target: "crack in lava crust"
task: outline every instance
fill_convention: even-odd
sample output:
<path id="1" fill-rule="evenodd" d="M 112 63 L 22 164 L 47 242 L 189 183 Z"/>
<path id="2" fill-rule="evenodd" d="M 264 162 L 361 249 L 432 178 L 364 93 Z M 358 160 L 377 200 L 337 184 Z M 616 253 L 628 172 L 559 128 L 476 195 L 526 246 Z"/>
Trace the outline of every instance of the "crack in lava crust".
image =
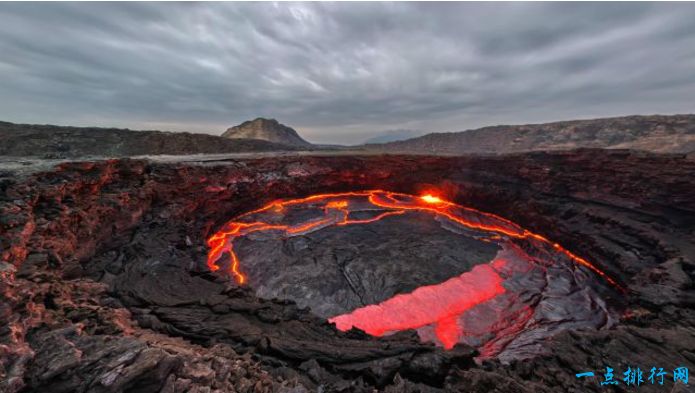
<path id="1" fill-rule="evenodd" d="M 225 252 L 230 255 L 230 273 L 240 285 L 245 283 L 246 277 L 240 270 L 240 263 L 232 244 L 235 239 L 253 232 L 275 230 L 284 231 L 288 236 L 306 233 L 330 225 L 346 225 L 372 223 L 390 215 L 402 214 L 409 210 L 417 210 L 443 216 L 461 225 L 473 229 L 496 233 L 516 238 L 532 238 L 550 245 L 573 261 L 588 268 L 603 278 L 614 287 L 625 293 L 624 288 L 604 272 L 585 259 L 571 252 L 557 243 L 552 242 L 543 236 L 524 229 L 504 218 L 450 202 L 429 194 L 417 196 L 380 190 L 369 190 L 369 191 L 314 195 L 304 198 L 273 202 L 259 209 L 248 212 L 229 222 L 219 231 L 207 239 L 210 250 L 206 263 L 212 272 L 221 269 L 216 263 Z M 254 214 L 272 210 L 281 211 L 289 206 L 310 203 L 314 204 L 324 202 L 325 218 L 296 226 L 276 225 L 264 222 L 244 222 L 243 219 Z M 368 197 L 369 202 L 376 207 L 391 210 L 372 218 L 363 220 L 349 220 L 350 212 L 348 208 L 349 202 L 345 199 L 350 197 Z M 466 219 L 463 215 L 457 214 L 457 210 L 474 212 L 478 215 L 490 218 L 490 222 L 477 222 Z"/>
<path id="2" fill-rule="evenodd" d="M 402 330 L 417 329 L 421 336 L 433 335 L 448 350 L 461 340 L 475 342 L 476 326 L 463 327 L 466 312 L 485 313 L 490 304 L 502 304 L 508 299 L 518 298 L 518 294 L 505 288 L 505 280 L 529 267 L 514 262 L 515 256 L 525 252 L 504 239 L 527 241 L 538 248 L 543 256 L 535 262 L 545 271 L 544 263 L 552 264 L 556 254 L 564 256 L 572 263 L 585 267 L 619 290 L 624 291 L 619 284 L 593 264 L 543 236 L 529 231 L 506 219 L 447 201 L 430 194 L 420 196 L 377 190 L 365 191 L 315 195 L 304 198 L 273 202 L 261 208 L 244 214 L 225 224 L 222 229 L 208 239 L 209 251 L 207 263 L 211 271 L 221 270 L 218 262 L 225 254 L 229 255 L 229 272 L 240 285 L 248 282 L 233 244 L 236 239 L 255 233 L 266 232 L 284 238 L 307 234 L 327 227 L 366 224 L 411 211 L 425 213 L 481 235 L 481 240 L 489 242 L 504 242 L 505 246 L 498 256 L 487 264 L 474 266 L 471 270 L 435 285 L 424 285 L 408 293 L 397 294 L 377 304 L 369 304 L 329 319 L 340 330 L 345 331 L 356 327 L 374 336 L 380 336 Z M 516 311 L 520 316 L 509 326 L 504 325 L 504 316 L 497 315 L 501 325 L 510 331 L 520 328 L 532 319 L 529 306 L 523 306 Z M 494 355 L 507 345 L 502 336 L 481 345 L 482 356 Z M 292 213 L 305 207 L 315 215 L 300 217 L 299 223 L 284 222 L 288 217 L 296 219 Z M 355 213 L 379 212 L 369 218 L 354 218 Z M 491 325 L 487 329 L 502 331 L 502 328 Z"/>

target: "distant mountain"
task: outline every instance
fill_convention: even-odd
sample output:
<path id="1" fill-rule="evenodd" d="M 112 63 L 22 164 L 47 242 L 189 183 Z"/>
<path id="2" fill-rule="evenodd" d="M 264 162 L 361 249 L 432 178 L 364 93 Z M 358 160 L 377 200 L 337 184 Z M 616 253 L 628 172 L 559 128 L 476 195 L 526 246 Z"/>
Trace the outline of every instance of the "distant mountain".
<path id="1" fill-rule="evenodd" d="M 394 130 L 390 130 L 384 131 L 375 136 L 370 138 L 363 143 L 365 144 L 369 144 L 386 143 L 396 141 L 405 140 L 413 137 L 417 135 L 422 133 L 415 130 L 407 129 L 398 129 Z"/>
<path id="2" fill-rule="evenodd" d="M 501 125 L 460 132 L 446 133 L 434 133 L 406 140 L 381 144 L 365 145 L 368 150 L 436 154 L 499 154 L 520 152 L 585 148 L 631 149 L 658 152 L 686 153 L 695 151 L 695 115 L 653 115 L 651 116 L 632 116 L 586 120 L 566 121 L 542 124 L 522 125 Z"/>
<path id="3" fill-rule="evenodd" d="M 254 139 L 230 139 L 212 135 L 181 132 L 137 131 L 125 129 L 86 127 L 69 127 L 50 125 L 34 125 L 0 122 L 0 156 L 33 156 L 47 158 L 78 158 L 88 156 L 122 157 L 144 155 L 180 155 L 187 154 L 253 152 L 291 150 L 296 150 L 295 147 Z"/>
<path id="4" fill-rule="evenodd" d="M 257 119 L 245 122 L 239 125 L 227 129 L 222 135 L 222 137 L 233 139 L 251 139 L 262 140 L 297 147 L 311 147 L 312 144 L 301 138 L 297 132 L 292 128 L 284 125 L 273 119 L 257 118 Z"/>

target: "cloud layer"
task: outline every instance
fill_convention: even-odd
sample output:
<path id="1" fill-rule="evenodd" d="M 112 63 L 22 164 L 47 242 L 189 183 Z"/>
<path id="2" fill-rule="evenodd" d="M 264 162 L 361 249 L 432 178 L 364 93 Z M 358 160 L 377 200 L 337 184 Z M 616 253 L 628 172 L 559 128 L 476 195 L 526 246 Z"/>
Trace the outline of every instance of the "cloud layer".
<path id="1" fill-rule="evenodd" d="M 258 116 L 273 117 L 296 128 L 312 142 L 357 143 L 379 134 L 380 130 L 413 129 L 428 131 L 453 131 L 493 124 L 534 122 L 615 115 L 695 112 L 695 4 L 653 3 L 125 3 L 1 3 L 0 8 L 0 119 L 20 122 L 152 128 L 220 133 L 227 127 Z"/>

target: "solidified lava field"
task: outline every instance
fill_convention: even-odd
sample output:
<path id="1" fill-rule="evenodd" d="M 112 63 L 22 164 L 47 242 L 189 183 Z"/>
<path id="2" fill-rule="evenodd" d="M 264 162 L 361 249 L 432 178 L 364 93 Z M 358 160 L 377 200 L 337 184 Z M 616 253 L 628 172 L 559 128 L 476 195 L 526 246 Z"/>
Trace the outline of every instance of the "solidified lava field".
<path id="1" fill-rule="evenodd" d="M 367 156 L 313 156 L 168 162 L 130 159 L 66 163 L 46 171 L 0 172 L 0 292 L 0 391 L 167 392 L 202 391 L 272 392 L 440 392 L 444 391 L 501 392 L 609 391 L 595 379 L 577 379 L 574 373 L 632 366 L 692 367 L 695 362 L 695 325 L 693 275 L 695 268 L 695 162 L 692 157 L 616 151 L 582 150 L 489 157 Z M 639 391 L 662 391 L 666 386 L 641 385 Z"/>

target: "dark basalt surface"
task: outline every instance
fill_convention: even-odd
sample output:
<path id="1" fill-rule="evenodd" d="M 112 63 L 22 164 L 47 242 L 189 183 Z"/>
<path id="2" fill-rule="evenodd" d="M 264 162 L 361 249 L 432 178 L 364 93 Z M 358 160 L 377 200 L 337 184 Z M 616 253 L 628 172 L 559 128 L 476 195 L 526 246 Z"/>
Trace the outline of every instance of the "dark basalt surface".
<path id="1" fill-rule="evenodd" d="M 695 291 L 692 284 L 695 267 L 695 160 L 686 156 L 584 150 L 571 152 L 490 157 L 310 157 L 161 164 L 140 160 L 118 160 L 64 164 L 49 172 L 19 177 L 5 172 L 0 179 L 0 292 L 0 391 L 238 391 L 242 392 L 365 391 L 489 391 L 510 392 L 605 391 L 597 379 L 578 380 L 573 373 L 600 370 L 607 365 L 621 371 L 629 365 L 670 367 L 695 365 Z M 358 331 L 340 333 L 326 321 L 288 301 L 258 299 L 253 292 L 205 269 L 205 238 L 229 218 L 279 198 L 304 196 L 316 193 L 378 188 L 415 194 L 434 185 L 449 199 L 506 217 L 594 261 L 629 289 L 625 296 L 611 295 L 605 300 L 621 312 L 619 322 L 611 329 L 562 332 L 547 343 L 546 354 L 525 361 L 474 363 L 475 350 L 462 345 L 449 352 L 419 341 L 414 333 L 405 332 L 377 339 Z M 639 391 L 661 391 L 675 385 L 641 386 Z"/>
<path id="2" fill-rule="evenodd" d="M 275 298 L 292 299 L 302 307 L 310 307 L 314 314 L 326 318 L 348 312 L 360 307 L 381 302 L 398 294 L 408 293 L 421 286 L 437 284 L 470 270 L 472 266 L 491 261 L 499 247 L 445 230 L 427 214 L 410 213 L 403 216 L 388 217 L 370 224 L 327 228 L 301 236 L 284 239 L 272 235 L 257 239 L 243 239 L 235 243 L 238 255 L 248 276 L 248 284 L 258 296 L 269 299 Z"/>

